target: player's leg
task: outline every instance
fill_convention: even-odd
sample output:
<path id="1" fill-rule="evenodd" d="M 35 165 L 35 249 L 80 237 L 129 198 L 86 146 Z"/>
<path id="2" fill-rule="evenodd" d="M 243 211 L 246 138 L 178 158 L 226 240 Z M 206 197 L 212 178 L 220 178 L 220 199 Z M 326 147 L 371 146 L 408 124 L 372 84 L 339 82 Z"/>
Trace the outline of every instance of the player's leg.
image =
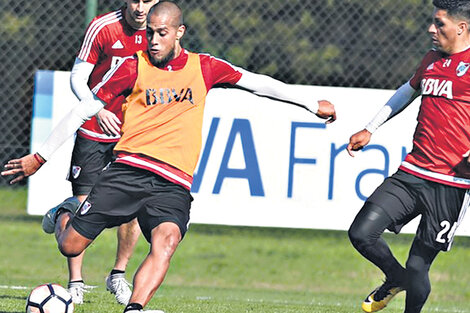
<path id="1" fill-rule="evenodd" d="M 74 196 L 82 203 L 87 197 L 103 169 L 109 162 L 109 157 L 107 151 L 112 148 L 111 144 L 98 142 L 77 136 L 75 142 L 72 154 L 71 164 L 68 179 L 71 183 Z M 83 303 L 84 294 L 89 287 L 85 285 L 82 274 L 82 268 L 84 252 L 76 257 L 71 258 L 67 258 L 67 262 L 69 273 L 69 278 L 68 289 L 72 296 L 72 299 L 75 304 L 79 304 Z"/>
<path id="2" fill-rule="evenodd" d="M 133 283 L 134 287 L 131 298 L 124 312 L 139 312 L 150 300 L 161 284 L 168 270 L 171 259 L 179 243 L 186 233 L 189 222 L 189 215 L 192 198 L 188 190 L 157 175 L 149 174 L 151 180 L 146 191 L 148 195 L 144 205 L 139 212 L 138 219 L 143 235 L 151 245 L 150 252 L 135 274 Z M 147 311 L 150 312 L 161 312 L 159 311 Z"/>
<path id="3" fill-rule="evenodd" d="M 133 253 L 136 244 L 139 238 L 141 231 L 136 218 L 130 222 L 120 225 L 117 232 L 118 241 L 118 245 L 115 264 L 113 269 L 107 277 L 106 280 L 106 284 L 107 290 L 114 294 L 119 304 L 128 304 L 132 292 L 130 288 L 130 285 L 125 278 L 125 271 L 129 260 Z"/>
<path id="4" fill-rule="evenodd" d="M 118 242 L 118 246 L 114 268 L 116 270 L 125 271 L 130 258 L 132 255 L 136 244 L 138 240 L 141 233 L 139 225 L 137 219 L 135 219 L 130 222 L 119 226 L 117 233 Z"/>
<path id="5" fill-rule="evenodd" d="M 418 228 L 416 237 L 410 250 L 409 256 L 406 265 L 409 280 L 407 288 L 406 305 L 405 313 L 419 313 L 424 305 L 431 290 L 431 284 L 429 278 L 429 271 L 432 263 L 437 255 L 441 251 L 449 251 L 457 228 L 462 220 L 470 202 L 470 195 L 468 190 L 463 189 L 427 181 L 426 185 L 421 189 L 420 196 L 420 201 L 423 207 L 423 214 Z"/>
<path id="6" fill-rule="evenodd" d="M 75 257 L 81 254 L 89 245 L 93 240 L 86 237 L 77 232 L 71 225 L 71 221 L 74 216 L 71 212 L 64 212 L 59 215 L 56 223 L 55 234 L 59 249 L 62 254 L 67 257 Z"/>
<path id="7" fill-rule="evenodd" d="M 380 207 L 367 201 L 356 217 L 349 230 L 348 234 L 352 244 L 360 254 L 364 256 L 368 260 L 381 269 L 389 281 L 398 283 L 402 281 L 405 276 L 406 271 L 400 263 L 395 258 L 385 240 L 381 238 L 382 233 L 394 222 L 389 215 Z"/>
<path id="8" fill-rule="evenodd" d="M 424 305 L 431 290 L 431 286 L 429 278 L 429 271 L 432 263 L 439 252 L 439 250 L 426 246 L 420 241 L 415 239 L 411 248 L 408 259 L 406 263 L 406 267 L 408 276 L 408 282 L 406 296 L 406 302 L 405 313 L 419 313 Z"/>
<path id="9" fill-rule="evenodd" d="M 78 304 L 82 304 L 83 302 L 84 293 L 86 293 L 90 287 L 85 285 L 82 275 L 82 267 L 85 251 L 79 255 L 75 257 L 67 258 L 67 263 L 69 275 L 69 279 L 67 288 L 72 297 L 73 303 Z M 77 195 L 75 196 L 81 203 L 86 199 L 87 195 Z"/>
<path id="10" fill-rule="evenodd" d="M 374 312 L 383 309 L 392 299 L 395 295 L 404 289 L 406 273 L 406 271 L 396 259 L 392 253 L 387 243 L 380 236 L 394 221 L 387 215 L 383 209 L 369 202 L 367 202 L 358 214 L 355 219 L 349 230 L 349 235 L 351 242 L 358 252 L 371 262 L 381 269 L 386 278 L 383 284 L 372 291 L 365 299 L 362 304 L 362 309 L 366 312 Z"/>
<path id="11" fill-rule="evenodd" d="M 151 243 L 150 252 L 140 266 L 135 275 L 133 281 L 134 287 L 130 302 L 131 303 L 137 303 L 145 306 L 150 300 L 162 282 L 169 268 L 171 258 L 173 255 L 181 239 L 180 229 L 177 225 L 171 222 L 165 222 L 153 229 L 151 233 Z"/>
<path id="12" fill-rule="evenodd" d="M 385 275 L 384 283 L 371 292 L 362 303 L 363 310 L 367 312 L 374 312 L 383 309 L 395 295 L 406 287 L 406 270 L 395 258 L 386 242 L 380 237 L 387 228 L 398 233 L 402 226 L 418 215 L 419 211 L 417 205 L 417 189 L 421 183 L 419 179 L 402 171 L 399 171 L 383 182 L 369 198 L 356 217 L 349 230 L 349 236 L 353 245 L 363 256 L 382 270 Z"/>

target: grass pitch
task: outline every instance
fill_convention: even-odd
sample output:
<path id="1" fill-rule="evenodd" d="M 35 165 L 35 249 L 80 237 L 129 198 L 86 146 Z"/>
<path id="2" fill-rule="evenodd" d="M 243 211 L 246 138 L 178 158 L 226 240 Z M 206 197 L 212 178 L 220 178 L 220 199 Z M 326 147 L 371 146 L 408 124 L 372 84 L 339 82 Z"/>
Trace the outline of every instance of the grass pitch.
<path id="1" fill-rule="evenodd" d="M 162 286 L 146 308 L 151 309 L 161 309 L 168 313 L 193 313 L 204 312 L 229 313 L 258 312 L 281 313 L 348 313 L 361 312 L 360 303 L 369 291 L 381 283 L 382 275 L 377 269 L 362 258 L 351 246 L 344 231 L 328 231 L 193 225 L 174 256 L 170 270 Z M 44 234 L 40 225 L 41 218 L 28 216 L 25 212 L 26 193 L 23 188 L 0 190 L 0 313 L 24 312 L 26 297 L 34 286 L 48 282 L 67 284 L 67 271 L 65 259 L 59 253 L 53 236 Z M 439 255 L 431 270 L 431 279 L 433 290 L 423 312 L 470 313 L 470 270 L 470 238 L 456 238 L 452 251 Z M 101 313 L 122 312 L 123 307 L 115 303 L 114 298 L 105 289 L 104 279 L 114 263 L 116 244 L 115 230 L 106 230 L 87 251 L 83 270 L 86 284 L 98 286 L 85 297 L 85 304 L 76 307 L 75 313 Z M 412 237 L 408 235 L 385 235 L 399 261 L 405 262 Z M 148 244 L 141 238 L 127 270 L 128 281 L 148 251 Z M 402 292 L 383 312 L 394 313 L 403 312 L 404 296 Z"/>

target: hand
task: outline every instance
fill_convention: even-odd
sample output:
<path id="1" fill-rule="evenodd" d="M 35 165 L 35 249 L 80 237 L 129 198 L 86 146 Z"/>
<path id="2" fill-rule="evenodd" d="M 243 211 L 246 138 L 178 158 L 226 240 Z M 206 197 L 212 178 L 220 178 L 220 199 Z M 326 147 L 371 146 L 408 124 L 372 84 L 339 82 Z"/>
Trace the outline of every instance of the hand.
<path id="1" fill-rule="evenodd" d="M 19 159 L 15 159 L 11 160 L 4 166 L 5 170 L 0 174 L 3 176 L 13 175 L 20 174 L 9 183 L 14 184 L 20 181 L 26 177 L 33 175 L 42 165 L 45 161 L 41 159 L 43 163 L 39 162 L 37 158 L 40 158 L 40 156 L 32 154 L 29 154 Z"/>
<path id="2" fill-rule="evenodd" d="M 320 100 L 319 102 L 318 100 L 319 107 L 317 112 L 316 115 L 320 118 L 328 120 L 324 123 L 327 124 L 334 122 L 336 119 L 336 112 L 333 104 L 326 100 Z"/>
<path id="3" fill-rule="evenodd" d="M 105 134 L 110 136 L 114 135 L 115 136 L 119 136 L 120 134 L 120 126 L 121 122 L 117 116 L 113 113 L 110 111 L 105 109 L 101 109 L 96 115 L 97 119 L 98 122 L 100 127 Z"/>
<path id="4" fill-rule="evenodd" d="M 364 129 L 360 131 L 351 136 L 350 139 L 347 149 L 348 152 L 351 157 L 355 157 L 352 151 L 358 151 L 360 150 L 370 142 L 371 136 L 372 135 L 368 130 Z"/>

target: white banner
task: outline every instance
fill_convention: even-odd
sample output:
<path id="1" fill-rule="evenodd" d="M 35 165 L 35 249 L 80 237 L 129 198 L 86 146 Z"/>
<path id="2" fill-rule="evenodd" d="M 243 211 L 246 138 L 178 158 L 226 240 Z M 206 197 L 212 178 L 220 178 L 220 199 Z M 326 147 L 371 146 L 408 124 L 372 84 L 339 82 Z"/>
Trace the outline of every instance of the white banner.
<path id="1" fill-rule="evenodd" d="M 335 123 L 328 125 L 304 109 L 288 104 L 261 97 L 237 89 L 215 89 L 210 91 L 207 101 L 203 130 L 204 140 L 197 170 L 195 174 L 192 193 L 195 199 L 191 213 L 191 223 L 347 230 L 364 201 L 386 177 L 394 173 L 411 146 L 419 104 L 419 98 L 402 113 L 383 126 L 373 135 L 371 143 L 353 158 L 348 155 L 345 149 L 351 135 L 364 127 L 390 97 L 394 91 L 369 89 L 305 86 L 298 86 L 298 92 L 314 99 L 327 99 L 334 103 L 337 109 L 338 119 Z M 50 161 L 30 182 L 28 212 L 32 214 L 43 214 L 45 210 L 61 202 L 65 196 L 61 187 L 52 187 L 59 183 L 64 185 L 70 157 L 62 156 Z M 67 106 L 76 100 L 69 90 L 69 83 L 65 73 L 55 73 L 59 86 L 54 82 L 53 106 Z M 470 235 L 470 223 L 464 221 L 456 233 L 462 235 Z M 414 232 L 418 221 L 414 221 L 404 228 L 404 232 Z"/>

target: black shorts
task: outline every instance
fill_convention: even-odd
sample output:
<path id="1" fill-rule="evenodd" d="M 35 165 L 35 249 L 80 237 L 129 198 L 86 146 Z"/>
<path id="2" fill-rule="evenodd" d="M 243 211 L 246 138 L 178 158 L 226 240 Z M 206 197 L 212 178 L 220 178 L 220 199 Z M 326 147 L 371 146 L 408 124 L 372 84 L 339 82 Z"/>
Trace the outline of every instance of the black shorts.
<path id="1" fill-rule="evenodd" d="M 116 143 L 107 143 L 90 140 L 77 135 L 74 146 L 68 178 L 72 185 L 72 190 L 74 195 L 88 195 L 93 187 L 102 171 L 114 160 L 113 150 Z"/>
<path id="2" fill-rule="evenodd" d="M 83 202 L 72 221 L 72 227 L 83 236 L 89 239 L 95 239 L 105 228 L 109 228 L 126 223 L 137 217 L 142 231 L 146 239 L 150 242 L 152 229 L 164 222 L 172 222 L 179 226 L 182 238 L 186 232 L 189 223 L 190 207 L 193 199 L 188 190 L 149 171 L 118 163 L 112 163 L 108 169 L 104 171 L 91 191 L 86 201 Z"/>
<path id="3" fill-rule="evenodd" d="M 398 233 L 404 225 L 419 215 L 421 215 L 421 220 L 416 233 L 417 239 L 421 241 L 426 245 L 435 249 L 446 251 L 450 250 L 454 235 L 456 229 L 462 220 L 470 201 L 469 194 L 469 190 L 450 186 L 423 179 L 400 170 L 385 180 L 374 192 L 367 201 L 380 207 L 389 215 L 394 223 L 387 228 L 391 231 Z"/>

